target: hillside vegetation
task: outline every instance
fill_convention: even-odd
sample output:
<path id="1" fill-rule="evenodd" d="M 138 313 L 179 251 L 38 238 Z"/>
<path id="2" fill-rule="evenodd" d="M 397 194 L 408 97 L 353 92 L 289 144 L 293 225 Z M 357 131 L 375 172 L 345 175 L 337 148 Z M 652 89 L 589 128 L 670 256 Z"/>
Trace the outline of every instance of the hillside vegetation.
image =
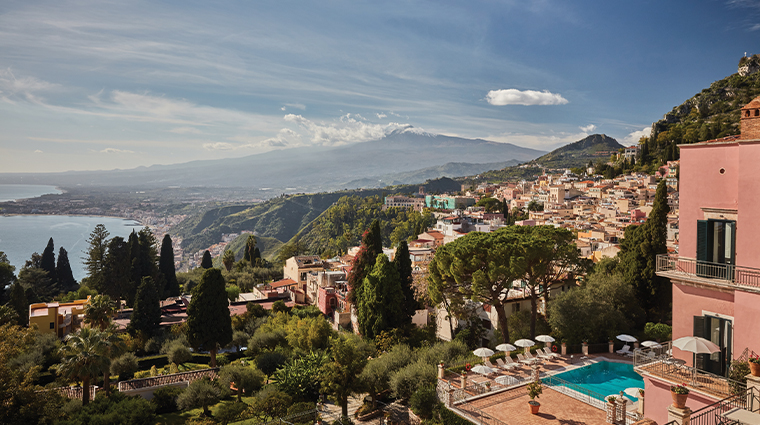
<path id="1" fill-rule="evenodd" d="M 183 248 L 187 251 L 192 252 L 203 249 L 220 241 L 222 234 L 234 233 L 246 230 L 254 232 L 258 238 L 272 238 L 281 242 L 289 241 L 305 227 L 343 197 L 381 197 L 392 194 L 409 194 L 418 191 L 419 186 L 424 186 L 426 193 L 437 193 L 460 190 L 460 183 L 447 177 L 429 181 L 422 185 L 413 185 L 391 186 L 380 189 L 344 191 L 327 193 L 287 195 L 256 204 L 232 205 L 212 208 L 186 219 L 175 229 L 175 233 L 183 238 Z M 266 252 L 274 252 L 269 247 L 276 245 L 273 240 L 266 248 Z"/>
<path id="2" fill-rule="evenodd" d="M 740 109 L 760 94 L 760 72 L 757 71 L 760 66 L 760 55 L 742 58 L 739 63 L 739 72 L 713 83 L 666 114 L 663 119 L 653 124 L 650 137 L 641 139 L 642 151 L 646 155 L 642 158 L 646 164 L 656 165 L 665 161 L 679 158 L 676 145 L 681 144 L 689 144 L 739 134 L 740 130 Z"/>
<path id="3" fill-rule="evenodd" d="M 359 245 L 363 234 L 375 219 L 379 219 L 383 242 L 383 246 L 389 247 L 397 245 L 401 240 L 406 240 L 423 232 L 434 223 L 433 215 L 429 213 L 421 213 L 410 209 L 398 208 L 390 208 L 383 211 L 383 201 L 380 196 L 361 197 L 357 196 L 344 196 L 331 206 L 309 225 L 298 233 L 288 244 L 287 249 L 295 249 L 294 245 L 299 244 L 298 250 L 305 253 L 316 254 L 328 257 L 345 253 L 349 247 Z"/>

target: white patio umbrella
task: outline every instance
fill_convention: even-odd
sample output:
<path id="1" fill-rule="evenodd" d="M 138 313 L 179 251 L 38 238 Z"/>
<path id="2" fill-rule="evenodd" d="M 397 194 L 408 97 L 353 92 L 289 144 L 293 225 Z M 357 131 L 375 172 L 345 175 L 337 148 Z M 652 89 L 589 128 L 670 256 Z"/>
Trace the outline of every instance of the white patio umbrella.
<path id="1" fill-rule="evenodd" d="M 489 357 L 493 355 L 494 351 L 484 347 L 482 347 L 477 349 L 472 353 L 475 355 L 482 358 Z"/>
<path id="2" fill-rule="evenodd" d="M 500 351 L 507 352 L 513 351 L 517 350 L 517 349 L 514 345 L 506 343 L 504 343 L 496 346 L 495 348 Z"/>
<path id="3" fill-rule="evenodd" d="M 640 392 L 638 391 L 643 390 L 643 389 L 635 387 L 630 387 L 632 388 L 626 388 L 624 391 L 625 394 L 631 397 L 638 399 L 640 398 Z"/>
<path id="4" fill-rule="evenodd" d="M 482 365 L 477 365 L 471 369 L 472 372 L 484 375 L 487 375 L 492 373 L 496 371 L 495 370 L 489 367 Z"/>
<path id="5" fill-rule="evenodd" d="M 692 385 L 695 385 L 694 381 L 696 372 L 696 354 L 709 354 L 721 351 L 720 347 L 712 342 L 704 338 L 693 336 L 686 336 L 673 341 L 672 346 L 681 349 L 681 350 L 693 353 Z"/>
<path id="6" fill-rule="evenodd" d="M 516 341 L 515 341 L 514 345 L 524 348 L 527 347 L 531 347 L 535 345 L 535 342 L 529 339 L 520 339 Z"/>
<path id="7" fill-rule="evenodd" d="M 621 334 L 616 337 L 619 341 L 620 340 L 624 342 L 636 342 L 637 340 L 638 339 L 630 335 L 625 334 Z"/>
<path id="8" fill-rule="evenodd" d="M 554 338 L 548 335 L 539 335 L 534 338 L 538 341 L 543 342 L 544 342 L 547 348 L 551 345 L 549 344 L 555 341 L 555 339 Z"/>
<path id="9" fill-rule="evenodd" d="M 641 345 L 645 347 L 652 348 L 652 347 L 659 348 L 662 346 L 658 343 L 654 341 L 648 341 L 650 340 L 641 342 Z"/>

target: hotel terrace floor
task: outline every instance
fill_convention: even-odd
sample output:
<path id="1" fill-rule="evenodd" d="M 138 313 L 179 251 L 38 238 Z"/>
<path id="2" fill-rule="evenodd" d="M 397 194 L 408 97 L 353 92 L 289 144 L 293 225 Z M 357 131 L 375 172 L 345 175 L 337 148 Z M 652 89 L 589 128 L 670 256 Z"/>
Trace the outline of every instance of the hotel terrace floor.
<path id="1" fill-rule="evenodd" d="M 508 425 L 527 424 L 603 425 L 607 423 L 605 411 L 582 402 L 545 386 L 542 393 L 537 400 L 542 404 L 538 415 L 531 414 L 528 404 L 529 399 L 525 385 L 516 388 L 488 393 L 454 407 L 472 418 L 479 419 L 483 413 Z M 571 358 L 569 355 L 541 363 L 539 371 L 551 375 L 582 366 L 598 358 L 614 361 L 631 362 L 631 358 L 606 353 L 597 355 L 590 355 L 583 359 L 577 354 Z M 467 385 L 480 384 L 490 381 L 492 386 L 496 387 L 495 380 L 500 376 L 511 376 L 518 379 L 530 378 L 532 371 L 531 366 L 525 366 L 507 371 L 502 369 L 495 375 L 487 377 L 470 372 L 467 375 Z M 455 388 L 460 388 L 460 375 L 453 373 L 447 373 L 443 378 Z M 474 392 L 468 395 L 475 396 Z"/>

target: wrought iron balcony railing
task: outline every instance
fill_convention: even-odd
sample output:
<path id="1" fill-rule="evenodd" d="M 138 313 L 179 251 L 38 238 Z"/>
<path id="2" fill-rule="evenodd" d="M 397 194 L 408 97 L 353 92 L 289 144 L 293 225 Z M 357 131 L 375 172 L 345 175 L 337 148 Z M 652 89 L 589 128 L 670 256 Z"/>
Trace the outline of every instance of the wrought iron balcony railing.
<path id="1" fill-rule="evenodd" d="M 676 255 L 662 254 L 657 256 L 657 272 L 666 274 L 669 277 L 673 277 L 694 278 L 702 280 L 713 280 L 718 283 L 749 288 L 760 290 L 760 269 L 748 267 L 699 261 L 694 259 L 681 257 Z"/>

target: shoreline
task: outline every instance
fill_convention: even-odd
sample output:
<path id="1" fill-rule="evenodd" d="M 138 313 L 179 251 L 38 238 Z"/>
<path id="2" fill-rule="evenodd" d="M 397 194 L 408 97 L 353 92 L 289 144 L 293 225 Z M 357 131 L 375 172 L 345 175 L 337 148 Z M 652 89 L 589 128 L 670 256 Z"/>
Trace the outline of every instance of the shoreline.
<path id="1" fill-rule="evenodd" d="M 54 217 L 87 217 L 110 218 L 115 219 L 130 220 L 144 227 L 151 227 L 136 219 L 118 216 L 112 216 L 100 214 L 94 214 L 96 215 L 88 214 L 38 214 L 40 213 L 34 214 L 15 213 L 11 214 L 0 214 L 0 217 L 21 217 L 25 216 Z"/>
<path id="2" fill-rule="evenodd" d="M 36 196 L 24 198 L 10 199 L 11 200 L 0 201 L 0 205 L 2 203 L 11 202 L 15 203 L 21 201 L 36 199 L 40 198 L 47 195 L 63 195 L 69 192 L 56 185 L 22 184 L 14 183 L 7 184 L 0 184 L 0 186 L 6 185 L 9 186 L 26 186 L 49 187 L 53 187 L 55 191 L 61 192 L 59 193 L 50 192 L 52 193 L 46 193 Z"/>

